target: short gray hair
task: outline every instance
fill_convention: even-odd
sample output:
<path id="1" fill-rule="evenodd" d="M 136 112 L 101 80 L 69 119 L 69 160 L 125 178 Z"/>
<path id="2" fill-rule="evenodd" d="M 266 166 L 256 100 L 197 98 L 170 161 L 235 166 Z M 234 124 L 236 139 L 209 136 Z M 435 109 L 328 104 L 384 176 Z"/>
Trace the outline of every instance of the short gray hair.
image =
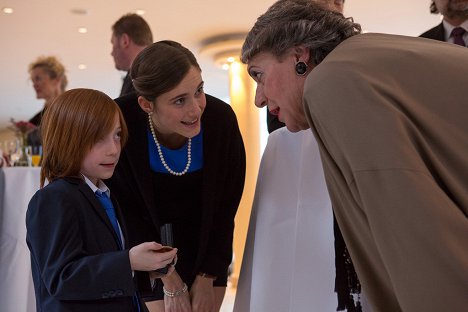
<path id="1" fill-rule="evenodd" d="M 315 65 L 319 64 L 335 47 L 348 38 L 361 32 L 361 25 L 354 23 L 353 18 L 346 18 L 341 14 L 326 9 L 310 0 L 280 0 L 275 3 L 262 15 L 257 20 L 254 26 L 248 34 L 242 48 L 241 55 L 241 61 L 246 64 L 257 54 L 265 51 L 273 54 L 279 59 L 291 48 L 302 45 L 310 49 L 312 60 Z"/>

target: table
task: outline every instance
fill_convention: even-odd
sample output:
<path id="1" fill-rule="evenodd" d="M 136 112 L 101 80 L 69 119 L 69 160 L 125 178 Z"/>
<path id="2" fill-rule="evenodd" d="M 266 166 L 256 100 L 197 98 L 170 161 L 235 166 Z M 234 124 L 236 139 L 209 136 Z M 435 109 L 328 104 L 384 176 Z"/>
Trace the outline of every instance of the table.
<path id="1" fill-rule="evenodd" d="M 273 311 L 292 312 L 319 311 L 336 311 L 337 299 L 334 290 L 334 242 L 332 209 L 324 178 L 317 144 L 310 130 L 291 133 L 284 127 L 271 133 L 261 161 L 250 222 L 234 307 L 235 312 Z"/>
<path id="2" fill-rule="evenodd" d="M 40 168 L 26 167 L 9 167 L 0 169 L 0 311 L 31 312 L 36 312 L 34 288 L 32 280 L 29 250 L 26 243 L 26 231 L 25 218 L 28 204 L 30 199 L 39 188 Z"/>
<path id="3" fill-rule="evenodd" d="M 326 185 L 317 144 L 310 129 L 291 134 L 285 127 L 271 133 L 261 161 L 246 243 L 234 306 L 234 312 L 280 311 L 285 312 L 336 311 L 337 299 L 334 289 L 335 268 L 334 263 L 334 242 L 332 209 Z M 361 301 L 364 312 L 370 312 L 371 308 L 362 292 Z"/>

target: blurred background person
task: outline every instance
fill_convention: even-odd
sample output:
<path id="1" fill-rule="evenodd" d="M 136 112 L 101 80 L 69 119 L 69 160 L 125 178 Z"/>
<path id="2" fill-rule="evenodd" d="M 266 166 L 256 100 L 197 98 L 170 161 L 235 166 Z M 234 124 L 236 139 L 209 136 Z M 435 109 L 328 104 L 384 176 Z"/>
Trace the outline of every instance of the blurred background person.
<path id="1" fill-rule="evenodd" d="M 422 37 L 457 44 L 466 47 L 468 43 L 468 0 L 432 0 L 430 6 L 430 12 L 434 14 L 442 13 L 443 19 L 441 23 L 420 35 Z"/>
<path id="2" fill-rule="evenodd" d="M 131 64 L 141 50 L 142 50 L 147 46 L 154 42 L 151 30 L 146 21 L 139 14 L 126 14 L 114 23 L 112 27 L 112 36 L 111 38 L 112 50 L 111 54 L 114 60 L 115 66 L 117 70 L 126 71 L 127 75 L 125 76 L 120 94 L 121 96 L 135 91 L 128 72 L 131 68 Z"/>
<path id="3" fill-rule="evenodd" d="M 55 56 L 41 56 L 29 65 L 29 72 L 33 87 L 36 93 L 36 98 L 45 100 L 42 110 L 32 117 L 29 121 L 38 127 L 41 122 L 43 114 L 47 108 L 57 96 L 63 93 L 67 86 L 68 81 L 64 71 L 66 71 L 64 66 Z"/>
<path id="4" fill-rule="evenodd" d="M 342 14 L 343 14 L 344 6 L 344 0 L 310 0 L 317 3 L 330 10 L 338 12 Z M 266 113 L 267 111 L 267 128 L 269 133 L 270 133 L 277 129 L 285 126 L 286 125 L 282 122 L 278 120 L 277 112 L 276 111 L 270 112 L 267 108 Z"/>
<path id="5" fill-rule="evenodd" d="M 37 127 L 27 134 L 27 144 L 33 146 L 35 148 L 41 146 L 40 124 L 44 113 L 55 98 L 65 92 L 68 82 L 64 65 L 54 56 L 42 56 L 29 65 L 29 72 L 32 83 L 38 99 L 44 99 L 45 102 L 42 110 L 32 117 L 29 121 Z"/>

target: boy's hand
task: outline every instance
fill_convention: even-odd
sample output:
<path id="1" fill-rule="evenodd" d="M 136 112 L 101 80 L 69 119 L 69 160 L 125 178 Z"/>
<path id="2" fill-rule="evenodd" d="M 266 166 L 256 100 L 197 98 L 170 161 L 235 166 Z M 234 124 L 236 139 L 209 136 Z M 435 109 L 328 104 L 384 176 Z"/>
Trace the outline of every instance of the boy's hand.
<path id="1" fill-rule="evenodd" d="M 177 249 L 175 248 L 170 249 L 162 246 L 162 245 L 155 242 L 145 242 L 130 249 L 129 253 L 130 263 L 132 270 L 145 271 L 153 271 L 160 268 L 164 267 L 172 262 L 177 253 Z M 161 252 L 161 249 L 165 251 Z"/>

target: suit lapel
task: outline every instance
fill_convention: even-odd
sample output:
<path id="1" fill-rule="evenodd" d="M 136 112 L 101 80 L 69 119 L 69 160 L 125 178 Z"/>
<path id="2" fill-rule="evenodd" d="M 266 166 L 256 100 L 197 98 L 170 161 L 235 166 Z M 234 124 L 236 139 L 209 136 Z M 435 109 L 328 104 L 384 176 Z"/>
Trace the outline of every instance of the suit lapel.
<path id="1" fill-rule="evenodd" d="M 114 238 L 117 248 L 120 249 L 120 241 L 114 229 L 104 208 L 94 194 L 90 188 L 85 182 L 81 182 L 78 187 L 80 191 L 83 195 L 89 202 L 94 210 L 98 215 L 112 234 Z M 119 223 L 121 219 L 123 219 L 119 218 Z"/>
<path id="2" fill-rule="evenodd" d="M 437 28 L 437 32 L 435 34 L 435 39 L 441 41 L 445 41 L 445 30 L 443 24 L 444 23 L 440 23 L 438 27 Z"/>

